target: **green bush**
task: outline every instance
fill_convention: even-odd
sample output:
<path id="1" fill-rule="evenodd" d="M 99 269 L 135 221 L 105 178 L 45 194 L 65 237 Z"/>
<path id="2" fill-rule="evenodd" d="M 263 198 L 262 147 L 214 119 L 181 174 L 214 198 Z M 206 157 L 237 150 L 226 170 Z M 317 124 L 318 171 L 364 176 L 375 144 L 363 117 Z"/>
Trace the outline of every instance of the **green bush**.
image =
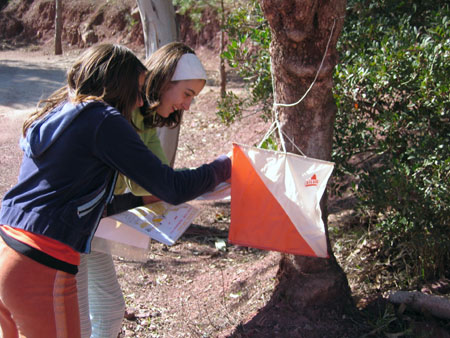
<path id="1" fill-rule="evenodd" d="M 261 105 L 261 117 L 267 119 L 271 116 L 272 110 L 272 81 L 270 69 L 270 58 L 269 47 L 271 39 L 271 35 L 269 27 L 263 16 L 259 3 L 255 0 L 241 2 L 240 6 L 227 15 L 226 29 L 229 39 L 229 43 L 225 51 L 222 55 L 227 61 L 233 71 L 242 78 L 250 94 L 248 98 L 243 99 L 238 97 L 230 91 L 220 102 L 218 115 L 229 124 L 242 116 L 242 111 L 251 106 L 257 105 Z"/>
<path id="2" fill-rule="evenodd" d="M 416 269 L 410 273 L 418 273 L 425 279 L 441 276 L 449 273 L 450 259 L 450 239 L 449 235 L 450 201 L 449 187 L 450 177 L 450 123 L 449 119 L 450 97 L 450 8 L 438 2 L 418 5 L 411 1 L 396 2 L 372 1 L 368 7 L 366 1 L 350 1 L 348 18 L 340 40 L 341 63 L 336 67 L 335 92 L 338 109 L 333 157 L 337 164 L 338 175 L 350 174 L 357 179 L 355 190 L 365 214 L 370 213 L 377 216 L 376 224 L 384 234 L 386 245 L 391 246 L 401 243 L 408 243 L 413 249 L 414 256 L 409 258 L 417 262 Z"/>
<path id="3" fill-rule="evenodd" d="M 450 123 L 449 119 L 450 99 L 450 11 L 446 1 L 440 0 L 422 2 L 411 0 L 349 0 L 345 25 L 338 44 L 340 62 L 336 67 L 334 92 L 338 109 L 336 121 L 333 153 L 335 190 L 339 193 L 339 178 L 352 177 L 354 195 L 358 198 L 361 215 L 368 215 L 367 220 L 375 225 L 383 240 L 388 255 L 393 257 L 405 252 L 404 264 L 392 266 L 392 271 L 404 276 L 405 282 L 429 279 L 450 274 L 450 238 L 449 234 L 450 204 L 449 184 L 450 178 Z M 245 81 L 251 97 L 247 102 L 230 92 L 220 103 L 220 115 L 228 123 L 239 117 L 246 105 L 262 104 L 266 116 L 270 115 L 272 100 L 269 47 L 271 35 L 256 0 L 249 0 L 229 15 L 226 29 L 231 40 L 224 55 L 230 65 Z"/>

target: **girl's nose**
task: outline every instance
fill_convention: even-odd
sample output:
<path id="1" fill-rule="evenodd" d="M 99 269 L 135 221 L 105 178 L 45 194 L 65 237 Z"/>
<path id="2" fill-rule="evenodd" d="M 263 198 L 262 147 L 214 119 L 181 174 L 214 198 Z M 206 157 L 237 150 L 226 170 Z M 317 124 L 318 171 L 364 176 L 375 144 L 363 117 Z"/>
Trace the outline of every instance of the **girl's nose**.
<path id="1" fill-rule="evenodd" d="M 192 102 L 192 98 L 189 98 L 185 100 L 182 104 L 183 110 L 187 111 L 187 109 L 188 111 Z"/>

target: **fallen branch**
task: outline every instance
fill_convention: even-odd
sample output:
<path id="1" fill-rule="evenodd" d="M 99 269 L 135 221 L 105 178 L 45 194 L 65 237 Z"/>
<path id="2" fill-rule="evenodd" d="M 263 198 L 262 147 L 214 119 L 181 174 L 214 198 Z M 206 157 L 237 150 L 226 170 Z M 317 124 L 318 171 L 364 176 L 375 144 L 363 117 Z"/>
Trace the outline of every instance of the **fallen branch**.
<path id="1" fill-rule="evenodd" d="M 428 313 L 436 317 L 444 319 L 450 319 L 450 299 L 442 296 L 430 295 L 419 292 L 398 291 L 390 293 L 388 297 L 388 301 L 395 304 L 404 304 L 416 311 L 424 313 Z"/>

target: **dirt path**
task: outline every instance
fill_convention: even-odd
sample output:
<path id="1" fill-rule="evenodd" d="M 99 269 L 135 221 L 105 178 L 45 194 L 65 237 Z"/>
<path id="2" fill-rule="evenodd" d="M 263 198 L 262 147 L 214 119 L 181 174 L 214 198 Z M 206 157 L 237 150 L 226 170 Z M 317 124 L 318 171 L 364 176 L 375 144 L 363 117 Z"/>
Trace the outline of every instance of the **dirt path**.
<path id="1" fill-rule="evenodd" d="M 8 52 L 0 51 L 0 166 L 1 170 L 0 181 L 0 198 L 16 181 L 22 154 L 18 146 L 22 124 L 27 115 L 32 111 L 40 98 L 46 96 L 59 87 L 64 83 L 66 69 L 72 58 L 67 56 L 63 57 L 46 56 L 41 54 Z"/>
<path id="2" fill-rule="evenodd" d="M 216 248 L 216 243 L 223 243 L 227 241 L 230 212 L 229 203 L 204 202 L 200 207 L 201 212 L 187 233 L 174 245 L 170 247 L 154 242 L 146 263 L 131 262 L 115 257 L 115 264 L 127 305 L 128 319 L 124 319 L 121 337 L 216 337 L 236 326 L 268 301 L 274 281 L 278 258 L 278 254 L 237 247 L 229 247 L 225 250 Z M 64 83 L 66 70 L 74 57 L 59 57 L 28 53 L 0 52 L 0 198 L 16 182 L 22 153 L 18 146 L 23 120 L 31 111 L 41 97 L 46 96 Z M 190 167 L 199 165 L 231 150 L 232 142 L 251 144 L 258 142 L 266 132 L 268 125 L 254 115 L 230 127 L 223 125 L 215 115 L 216 103 L 220 92 L 216 86 L 207 86 L 196 99 L 189 112 L 184 114 L 176 162 L 176 167 Z M 199 54 L 208 72 L 215 72 L 215 63 L 208 54 Z"/>

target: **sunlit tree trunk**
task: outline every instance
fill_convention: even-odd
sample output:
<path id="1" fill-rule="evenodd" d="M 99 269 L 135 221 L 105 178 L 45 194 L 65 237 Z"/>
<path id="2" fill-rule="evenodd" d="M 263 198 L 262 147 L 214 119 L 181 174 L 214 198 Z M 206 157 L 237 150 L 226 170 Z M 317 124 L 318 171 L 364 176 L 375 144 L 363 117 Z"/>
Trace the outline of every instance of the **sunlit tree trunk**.
<path id="1" fill-rule="evenodd" d="M 62 53 L 62 24 L 63 26 L 62 19 L 62 7 L 61 0 L 55 0 L 55 55 L 61 55 Z"/>
<path id="2" fill-rule="evenodd" d="M 172 2 L 169 0 L 136 0 L 139 8 L 143 29 L 146 53 L 147 57 L 160 47 L 170 42 L 178 40 L 178 31 L 175 16 L 175 11 Z"/>
<path id="3" fill-rule="evenodd" d="M 178 40 L 179 34 L 175 16 L 175 11 L 171 0 L 137 0 L 143 27 L 146 55 L 147 58 L 156 50 L 160 47 L 170 42 Z M 158 129 L 158 134 L 164 151 L 172 167 L 174 165 L 176 152 L 178 144 L 179 134 L 180 128 L 178 127 L 171 129 L 164 127 Z"/>
<path id="4" fill-rule="evenodd" d="M 308 91 L 311 84 L 315 82 L 308 94 L 300 103 L 292 107 L 277 106 L 282 129 L 295 143 L 306 156 L 330 161 L 331 157 L 334 119 L 337 109 L 332 92 L 333 83 L 332 78 L 334 67 L 338 60 L 336 44 L 342 28 L 345 14 L 346 0 L 260 0 L 261 7 L 271 28 L 272 38 L 270 50 L 274 80 L 274 98 L 277 103 L 295 103 Z M 276 294 L 281 299 L 289 299 L 289 304 L 299 308 L 334 303 L 346 306 L 350 301 L 350 291 L 346 276 L 336 261 L 332 252 L 327 231 L 327 240 L 330 259 L 314 258 L 290 255 L 283 255 L 280 264 Z M 321 202 L 324 222 L 327 229 L 326 195 Z M 299 153 L 288 140 L 285 145 L 289 152 Z M 324 63 L 320 64 L 325 54 Z"/>

